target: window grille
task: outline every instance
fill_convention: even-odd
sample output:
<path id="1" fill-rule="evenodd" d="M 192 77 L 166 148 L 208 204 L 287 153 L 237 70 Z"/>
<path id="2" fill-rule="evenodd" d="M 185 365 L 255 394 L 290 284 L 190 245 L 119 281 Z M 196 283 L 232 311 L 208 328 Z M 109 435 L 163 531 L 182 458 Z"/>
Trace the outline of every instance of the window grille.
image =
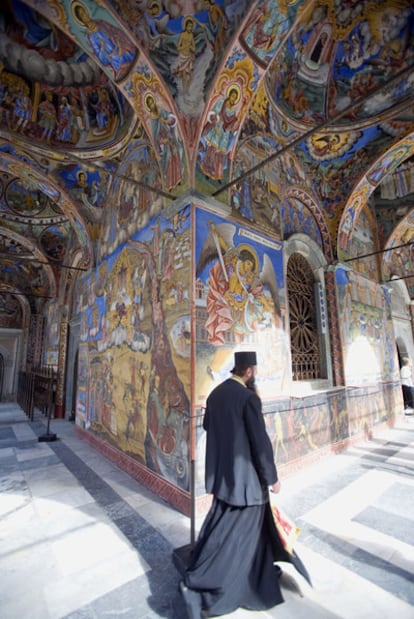
<path id="1" fill-rule="evenodd" d="M 305 258 L 300 253 L 295 253 L 289 258 L 287 268 L 287 289 L 288 295 L 292 364 L 292 375 L 294 381 L 317 379 L 321 378 L 321 358 L 314 290 L 315 281 L 311 267 Z"/>

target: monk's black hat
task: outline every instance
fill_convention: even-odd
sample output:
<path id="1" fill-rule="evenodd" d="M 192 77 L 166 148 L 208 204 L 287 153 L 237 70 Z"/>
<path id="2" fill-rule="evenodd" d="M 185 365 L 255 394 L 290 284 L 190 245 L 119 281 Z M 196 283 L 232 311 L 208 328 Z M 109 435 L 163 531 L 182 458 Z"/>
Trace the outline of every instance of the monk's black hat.
<path id="1" fill-rule="evenodd" d="M 241 368 L 245 368 L 257 365 L 256 352 L 252 351 L 240 351 L 234 353 L 234 360 L 235 366 L 232 371 L 233 373 L 236 367 Z"/>

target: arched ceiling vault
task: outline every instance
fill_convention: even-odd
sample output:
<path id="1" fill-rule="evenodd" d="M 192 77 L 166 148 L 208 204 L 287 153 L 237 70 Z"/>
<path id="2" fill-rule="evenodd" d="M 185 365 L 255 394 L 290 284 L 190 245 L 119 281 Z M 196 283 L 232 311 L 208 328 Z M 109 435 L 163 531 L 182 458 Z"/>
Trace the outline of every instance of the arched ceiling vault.
<path id="1" fill-rule="evenodd" d="M 6 0 L 0 21 L 0 139 L 1 279 L 11 287 L 13 251 L 35 258 L 42 271 L 39 287 L 24 288 L 27 267 L 15 261 L 14 286 L 35 300 L 60 294 L 62 272 L 87 268 L 112 245 L 97 250 L 111 211 L 124 201 L 147 206 L 148 214 L 141 214 L 137 225 L 145 225 L 156 209 L 169 204 L 188 189 L 194 189 L 231 207 L 235 216 L 248 219 L 283 240 L 295 231 L 289 213 L 304 211 L 311 221 L 312 234 L 329 260 L 353 255 L 347 246 L 355 226 L 361 225 L 363 208 L 368 208 L 381 232 L 381 250 L 399 243 L 413 229 L 408 206 L 414 185 L 407 184 L 404 200 L 405 214 L 400 218 L 401 204 L 393 210 L 392 190 L 380 197 L 380 185 L 411 168 L 414 127 L 414 9 L 411 0 L 259 0 L 253 3 L 242 0 Z M 399 260 L 383 267 L 388 275 L 407 277 L 411 262 Z M 23 250 L 15 235 L 28 240 Z M 380 217 L 387 212 L 386 226 Z"/>

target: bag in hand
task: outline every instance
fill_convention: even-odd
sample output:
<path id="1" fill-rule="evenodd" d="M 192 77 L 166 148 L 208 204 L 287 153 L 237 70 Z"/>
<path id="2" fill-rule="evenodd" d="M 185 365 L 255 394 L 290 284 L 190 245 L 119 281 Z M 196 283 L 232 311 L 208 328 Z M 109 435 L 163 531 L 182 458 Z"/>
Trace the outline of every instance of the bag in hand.
<path id="1" fill-rule="evenodd" d="M 270 504 L 275 525 L 281 541 L 284 548 L 290 555 L 295 556 L 293 548 L 300 533 L 300 529 L 295 524 L 289 516 L 279 507 L 275 503 L 271 498 Z"/>

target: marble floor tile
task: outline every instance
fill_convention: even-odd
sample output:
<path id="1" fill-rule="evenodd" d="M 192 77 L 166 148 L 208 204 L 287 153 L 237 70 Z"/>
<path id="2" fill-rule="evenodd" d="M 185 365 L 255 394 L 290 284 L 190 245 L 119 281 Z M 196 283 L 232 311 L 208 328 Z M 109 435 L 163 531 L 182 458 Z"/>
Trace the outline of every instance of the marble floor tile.
<path id="1" fill-rule="evenodd" d="M 190 543 L 190 519 L 179 513 L 79 438 L 73 423 L 65 420 L 52 420 L 52 430 L 58 434 L 59 441 L 41 444 L 36 437 L 45 432 L 46 420 L 38 414 L 31 423 L 16 404 L 0 405 L 0 568 L 0 617 L 6 619 L 102 619 L 114 617 L 125 619 L 187 619 L 178 587 L 180 576 L 172 560 L 173 550 Z M 261 613 L 240 609 L 226 616 L 232 619 L 408 619 L 414 618 L 413 563 L 414 417 L 403 416 L 392 429 L 381 430 L 371 441 L 362 441 L 343 453 L 326 457 L 303 470 L 285 476 L 281 467 L 282 489 L 279 502 L 296 520 L 302 531 L 296 548 L 312 577 L 313 588 L 288 564 L 282 564 L 284 572 L 281 582 L 285 603 Z M 196 536 L 205 518 L 199 514 L 194 523 Z"/>
<path id="2" fill-rule="evenodd" d="M 94 501 L 89 492 L 80 485 L 75 485 L 71 489 L 60 490 L 56 493 L 45 496 L 33 497 L 33 504 L 39 516 L 43 520 L 51 518 L 53 519 L 68 516 L 67 511 L 77 507 L 81 507 Z"/>
<path id="3" fill-rule="evenodd" d="M 53 587 L 46 588 L 44 593 L 49 611 L 49 616 L 53 618 L 59 618 L 77 610 L 124 584 L 134 580 L 146 572 L 148 566 L 134 552 L 127 553 L 121 552 L 101 561 L 91 565 L 83 559 L 83 554 L 79 557 L 77 567 L 70 577 L 54 578 Z M 106 615 L 111 616 L 111 610 L 107 608 Z M 113 608 L 112 612 L 117 611 Z"/>

